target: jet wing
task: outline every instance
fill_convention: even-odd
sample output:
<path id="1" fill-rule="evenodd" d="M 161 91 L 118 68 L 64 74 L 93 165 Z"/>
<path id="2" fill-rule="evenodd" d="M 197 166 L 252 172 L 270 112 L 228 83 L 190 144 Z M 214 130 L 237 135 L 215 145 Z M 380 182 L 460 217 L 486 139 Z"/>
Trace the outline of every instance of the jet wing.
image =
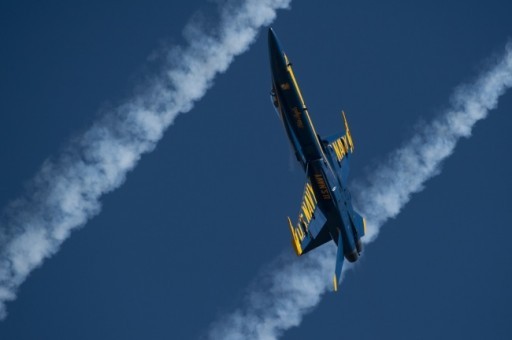
<path id="1" fill-rule="evenodd" d="M 331 240 L 330 234 L 325 226 L 327 221 L 327 219 L 318 207 L 316 198 L 310 183 L 308 181 L 305 186 L 302 202 L 297 223 L 293 225 L 290 218 L 288 218 L 289 226 L 292 237 L 292 242 L 295 252 L 299 256 Z"/>
<path id="2" fill-rule="evenodd" d="M 336 171 L 340 174 L 343 181 L 346 182 L 348 175 L 349 164 L 348 160 L 351 153 L 352 154 L 354 150 L 354 146 L 351 134 L 348 125 L 345 114 L 342 110 L 342 114 L 344 121 L 345 133 L 341 135 L 330 136 L 324 140 L 324 144 L 329 150 L 333 160 L 333 163 L 337 163 L 338 167 Z"/>

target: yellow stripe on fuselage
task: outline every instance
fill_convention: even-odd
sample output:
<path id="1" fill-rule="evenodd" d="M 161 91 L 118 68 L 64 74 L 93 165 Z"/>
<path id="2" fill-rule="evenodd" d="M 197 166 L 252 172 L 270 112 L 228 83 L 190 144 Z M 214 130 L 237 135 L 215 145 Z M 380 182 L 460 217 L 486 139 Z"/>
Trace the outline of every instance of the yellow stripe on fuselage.
<path id="1" fill-rule="evenodd" d="M 325 155 L 322 148 L 320 146 L 320 142 L 318 139 L 318 135 L 308 113 L 302 94 L 295 77 L 293 70 L 289 61 L 285 53 L 284 56 L 287 67 L 287 69 L 298 94 L 302 105 L 303 113 L 303 114 L 306 118 L 317 140 L 317 144 L 319 147 L 320 152 L 322 155 L 323 159 L 326 159 Z"/>
<path id="2" fill-rule="evenodd" d="M 290 63 L 285 53 L 284 56 L 286 64 L 287 69 L 290 75 L 295 88 L 296 89 L 299 96 L 299 98 L 303 107 L 304 108 L 305 108 L 305 104 L 302 94 L 295 77 Z"/>

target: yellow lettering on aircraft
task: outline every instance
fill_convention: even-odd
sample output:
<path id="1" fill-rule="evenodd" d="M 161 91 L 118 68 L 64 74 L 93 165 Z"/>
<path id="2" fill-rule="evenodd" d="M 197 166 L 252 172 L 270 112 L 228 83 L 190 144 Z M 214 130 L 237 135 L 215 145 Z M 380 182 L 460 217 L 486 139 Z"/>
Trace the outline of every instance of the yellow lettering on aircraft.
<path id="1" fill-rule="evenodd" d="M 340 162 L 345 157 L 349 150 L 349 148 L 347 145 L 347 141 L 345 136 L 342 137 L 336 140 L 331 143 L 331 146 L 334 151 L 336 155 L 337 160 Z"/>
<path id="2" fill-rule="evenodd" d="M 289 217 L 288 219 L 290 231 L 292 235 L 292 244 L 297 256 L 300 256 L 302 253 L 302 249 L 301 244 L 298 237 L 297 233 L 294 231 L 296 230 L 293 226 Z"/>
<path id="3" fill-rule="evenodd" d="M 324 200 L 330 200 L 331 198 L 330 191 L 322 175 L 317 173 L 317 174 L 314 175 L 315 180 L 320 190 L 321 195 Z"/>

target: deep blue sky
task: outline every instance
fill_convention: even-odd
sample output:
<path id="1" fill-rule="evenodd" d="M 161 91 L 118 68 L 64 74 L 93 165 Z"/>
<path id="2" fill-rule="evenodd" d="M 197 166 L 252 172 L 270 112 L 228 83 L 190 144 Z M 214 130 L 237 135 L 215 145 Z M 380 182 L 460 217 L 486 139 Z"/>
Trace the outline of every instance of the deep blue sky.
<path id="1" fill-rule="evenodd" d="M 256 280 L 258 271 L 284 251 L 291 251 L 285 216 L 297 214 L 304 176 L 290 154 L 288 142 L 268 98 L 270 80 L 265 34 L 261 34 L 254 46 L 235 61 L 191 112 L 179 117 L 152 154 L 146 155 L 121 188 L 103 198 L 103 212 L 65 242 L 59 253 L 34 272 L 22 286 L 17 300 L 8 304 L 9 317 L 0 324 L 0 339 L 194 339 L 204 334 L 211 323 L 240 304 L 246 288 Z M 512 127 L 512 94 L 506 94 L 488 119 L 478 123 L 471 138 L 461 142 L 438 176 L 428 182 L 396 219 L 386 224 L 378 240 L 367 249 L 363 260 L 344 280 L 340 294 L 327 294 L 318 308 L 308 315 L 301 326 L 286 333 L 284 339 L 318 338 L 399 339 L 510 339 L 512 335 L 512 269 L 510 213 L 512 187 L 509 131 Z M 318 133 L 330 134 L 341 128 L 339 110 L 347 111 L 356 146 L 351 169 L 351 178 L 361 178 L 411 135 L 418 122 L 431 120 L 447 106 L 454 87 L 475 77 L 494 53 L 499 53 L 512 33 L 510 1 L 394 1 L 324 2 L 294 1 L 291 11 L 282 11 L 273 25 L 292 61 Z M 211 3 L 200 1 L 174 2 L 70 2 L 35 3 L 18 1 L 0 3 L 0 206 L 15 198 L 46 158 L 55 154 L 75 134 L 86 128 L 104 110 L 125 98 L 155 66 L 148 61 L 153 51 L 164 46 L 182 43 L 181 31 L 189 17 L 201 8 L 206 13 L 214 9 Z"/>

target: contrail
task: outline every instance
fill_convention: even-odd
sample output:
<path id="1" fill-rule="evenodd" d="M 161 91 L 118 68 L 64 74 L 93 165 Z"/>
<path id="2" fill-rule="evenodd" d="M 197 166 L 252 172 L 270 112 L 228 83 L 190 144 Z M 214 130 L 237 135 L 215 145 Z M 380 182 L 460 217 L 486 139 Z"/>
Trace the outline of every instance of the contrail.
<path id="1" fill-rule="evenodd" d="M 359 208 L 367 218 L 367 234 L 362 241 L 367 244 L 376 239 L 380 229 L 387 220 L 396 216 L 410 199 L 411 195 L 422 190 L 427 180 L 440 173 L 442 162 L 453 153 L 455 146 L 461 137 L 469 137 L 474 124 L 488 115 L 489 110 L 496 108 L 499 98 L 512 84 L 512 42 L 506 46 L 504 55 L 478 77 L 472 84 L 459 87 L 452 97 L 451 106 L 438 118 L 426 126 L 410 140 L 398 149 L 363 182 L 358 182 L 353 188 Z M 290 255 L 283 255 L 284 259 L 278 259 L 258 280 L 258 287 L 250 290 L 243 307 L 212 325 L 208 335 L 212 339 L 263 339 L 267 340 L 276 339 L 286 330 L 300 324 L 303 317 L 319 303 L 322 295 L 330 289 L 332 271 L 334 267 L 335 247 L 323 247 L 294 261 Z M 351 267 L 345 265 L 344 270 Z"/>
<path id="2" fill-rule="evenodd" d="M 124 182 L 127 172 L 134 168 L 142 154 L 152 151 L 168 126 L 172 123 L 177 115 L 191 110 L 195 102 L 200 99 L 211 86 L 216 75 L 225 71 L 236 56 L 244 52 L 255 39 L 259 28 L 269 25 L 276 18 L 276 10 L 288 7 L 290 0 L 245 0 L 247 1 L 226 1 L 219 13 L 218 23 L 215 28 L 208 27 L 208 32 L 198 24 L 189 24 L 185 30 L 186 46 L 168 51 L 167 62 L 158 79 L 152 81 L 146 89 L 125 102 L 96 122 L 86 132 L 79 136 L 55 159 L 46 161 L 40 170 L 30 182 L 24 195 L 11 203 L 4 209 L 0 223 L 0 318 L 6 318 L 6 301 L 15 299 L 17 289 L 33 269 L 42 264 L 43 260 L 56 253 L 64 240 L 70 236 L 71 231 L 83 225 L 100 211 L 100 196 L 117 188 Z"/>

